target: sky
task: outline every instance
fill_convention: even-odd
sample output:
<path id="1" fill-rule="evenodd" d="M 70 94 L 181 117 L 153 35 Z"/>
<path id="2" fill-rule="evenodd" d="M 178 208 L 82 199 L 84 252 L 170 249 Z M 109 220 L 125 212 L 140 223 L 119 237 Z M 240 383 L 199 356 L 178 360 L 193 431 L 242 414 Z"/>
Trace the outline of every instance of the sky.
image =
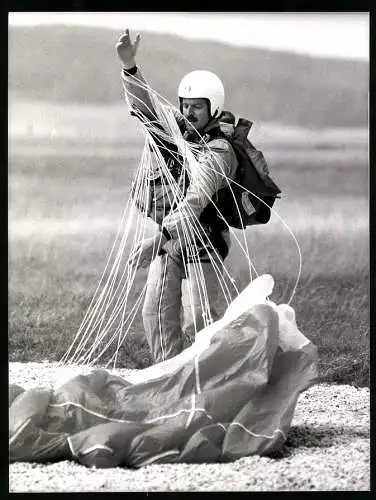
<path id="1" fill-rule="evenodd" d="M 235 13 L 227 12 L 193 13 L 173 12 L 14 12 L 9 12 L 9 25 L 66 24 L 74 25 L 105 27 L 121 31 L 128 27 L 131 31 L 150 31 L 174 34 L 190 38 L 222 41 L 233 45 L 248 46 L 306 54 L 316 57 L 323 57 L 365 60 L 369 60 L 369 13 L 340 12 L 336 13 L 256 13 L 249 12 Z"/>

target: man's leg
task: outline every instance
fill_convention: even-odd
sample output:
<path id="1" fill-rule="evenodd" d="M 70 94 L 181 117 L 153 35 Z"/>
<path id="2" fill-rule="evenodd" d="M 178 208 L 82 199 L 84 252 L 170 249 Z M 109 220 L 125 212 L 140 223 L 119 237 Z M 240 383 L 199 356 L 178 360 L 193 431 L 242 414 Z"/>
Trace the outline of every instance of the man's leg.
<path id="1" fill-rule="evenodd" d="M 187 264 L 187 279 L 183 279 L 182 290 L 182 294 L 184 313 L 184 330 L 193 342 L 196 333 L 212 322 L 219 319 L 219 314 L 216 307 L 216 304 L 221 287 L 221 283 L 223 280 L 223 264 L 221 260 L 216 259 L 214 264 L 210 262 L 191 264 Z"/>
<path id="2" fill-rule="evenodd" d="M 180 353 L 183 348 L 183 341 L 180 317 L 181 307 L 181 293 L 182 269 L 166 254 L 155 257 L 151 264 L 148 275 L 146 294 L 142 313 L 145 333 L 154 361 L 159 362 L 172 357 Z"/>

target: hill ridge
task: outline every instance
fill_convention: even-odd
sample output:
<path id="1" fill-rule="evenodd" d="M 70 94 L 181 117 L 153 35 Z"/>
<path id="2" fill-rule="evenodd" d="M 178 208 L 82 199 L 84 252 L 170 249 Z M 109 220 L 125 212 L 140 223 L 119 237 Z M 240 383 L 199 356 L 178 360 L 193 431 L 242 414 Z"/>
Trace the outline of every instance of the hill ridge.
<path id="1" fill-rule="evenodd" d="M 172 102 L 176 100 L 176 88 L 183 75 L 192 69 L 205 68 L 215 72 L 223 79 L 226 90 L 226 107 L 238 115 L 251 116 L 256 120 L 278 122 L 297 126 L 332 127 L 344 126 L 349 127 L 368 126 L 368 63 L 363 61 L 314 58 L 308 55 L 237 46 L 208 40 L 194 40 L 167 34 L 157 34 L 145 30 L 139 50 L 138 62 L 151 86 Z M 109 28 L 93 28 L 61 25 L 33 27 L 9 27 L 9 91 L 13 96 L 59 103 L 113 103 L 122 98 L 119 61 L 115 52 L 115 44 L 120 32 Z"/>

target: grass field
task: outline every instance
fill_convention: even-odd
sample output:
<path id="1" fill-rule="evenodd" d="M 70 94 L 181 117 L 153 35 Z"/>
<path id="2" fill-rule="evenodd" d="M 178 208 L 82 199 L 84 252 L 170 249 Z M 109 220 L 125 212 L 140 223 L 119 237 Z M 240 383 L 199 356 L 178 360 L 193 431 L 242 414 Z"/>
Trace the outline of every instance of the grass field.
<path id="1" fill-rule="evenodd" d="M 97 143 L 90 145 L 56 140 L 48 143 L 13 142 L 10 149 L 9 170 L 9 360 L 17 361 L 59 360 L 69 346 L 82 320 L 104 268 L 129 191 L 129 185 L 141 151 L 141 144 L 137 141 L 119 145 Z M 322 381 L 369 386 L 369 297 L 368 162 L 366 149 L 358 147 L 342 151 L 313 149 L 294 154 L 293 150 L 267 153 L 276 182 L 284 193 L 275 208 L 297 237 L 302 253 L 302 272 L 296 293 L 291 304 L 296 310 L 297 322 L 300 330 L 318 346 L 320 358 L 319 369 Z M 283 225 L 275 215 L 267 226 L 247 229 L 251 254 L 259 274 L 267 272 L 274 276 L 276 284 L 272 299 L 278 303 L 288 299 L 295 283 L 299 265 L 297 247 Z M 139 315 L 138 328 L 126 343 L 121 364 L 130 368 L 147 366 L 151 361 L 141 332 L 142 324 Z M 234 244 L 228 260 L 228 266 L 241 286 L 245 286 L 244 271 Z M 140 283 L 145 277 L 145 273 L 140 273 Z"/>

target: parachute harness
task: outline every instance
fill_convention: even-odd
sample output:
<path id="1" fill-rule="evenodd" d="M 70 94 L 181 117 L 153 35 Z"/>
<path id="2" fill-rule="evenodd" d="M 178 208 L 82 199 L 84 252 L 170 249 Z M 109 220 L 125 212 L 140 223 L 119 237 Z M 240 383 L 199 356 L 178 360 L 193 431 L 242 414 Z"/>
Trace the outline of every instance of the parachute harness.
<path id="1" fill-rule="evenodd" d="M 199 295 L 206 326 L 212 322 L 203 269 L 199 256 L 198 248 L 207 244 L 202 235 L 206 233 L 199 219 L 187 204 L 179 208 L 179 203 L 184 199 L 181 185 L 172 174 L 167 161 L 160 151 L 165 147 L 167 153 L 173 157 L 183 175 L 191 182 L 194 176 L 195 183 L 211 202 L 211 196 L 205 192 L 205 178 L 212 170 L 223 177 L 232 192 L 231 186 L 238 184 L 223 172 L 217 158 L 198 131 L 201 143 L 205 145 L 205 171 L 201 168 L 196 158 L 197 144 L 189 142 L 183 138 L 175 117 L 172 104 L 141 80 L 134 78 L 137 83 L 148 91 L 154 110 L 148 110 L 157 117 L 157 121 L 147 120 L 143 115 L 141 124 L 145 139 L 144 146 L 132 189 L 133 196 L 129 197 L 123 211 L 116 237 L 109 254 L 106 265 L 85 315 L 72 343 L 61 360 L 62 365 L 72 364 L 95 365 L 111 347 L 115 350 L 106 365 L 116 367 L 119 351 L 132 327 L 143 300 L 146 290 L 146 284 L 137 287 L 136 276 L 140 253 L 135 266 L 130 266 L 128 262 L 129 256 L 135 253 L 147 233 L 147 218 L 151 200 L 152 188 L 157 179 L 162 183 L 169 206 L 178 206 L 173 214 L 178 214 L 182 235 L 179 231 L 178 239 L 182 248 L 186 248 L 191 257 L 190 268 L 199 285 Z M 240 292 L 222 261 L 217 251 L 214 247 L 212 252 L 207 253 L 214 270 L 227 307 Z M 240 236 L 226 223 L 232 238 L 237 244 L 247 264 L 251 282 L 253 273 L 257 277 L 258 273 L 251 259 L 245 229 Z M 272 213 L 280 220 L 291 236 L 297 248 L 299 260 L 297 277 L 288 304 L 293 298 L 301 275 L 302 261 L 300 246 L 293 232 L 275 209 L 271 207 Z M 189 303 L 193 303 L 192 290 L 188 287 Z M 185 275 L 187 276 L 187 264 L 182 258 Z M 255 193 L 248 191 L 262 203 L 265 203 Z M 174 111 L 187 121 L 176 107 Z M 219 215 L 221 211 L 213 204 Z"/>

